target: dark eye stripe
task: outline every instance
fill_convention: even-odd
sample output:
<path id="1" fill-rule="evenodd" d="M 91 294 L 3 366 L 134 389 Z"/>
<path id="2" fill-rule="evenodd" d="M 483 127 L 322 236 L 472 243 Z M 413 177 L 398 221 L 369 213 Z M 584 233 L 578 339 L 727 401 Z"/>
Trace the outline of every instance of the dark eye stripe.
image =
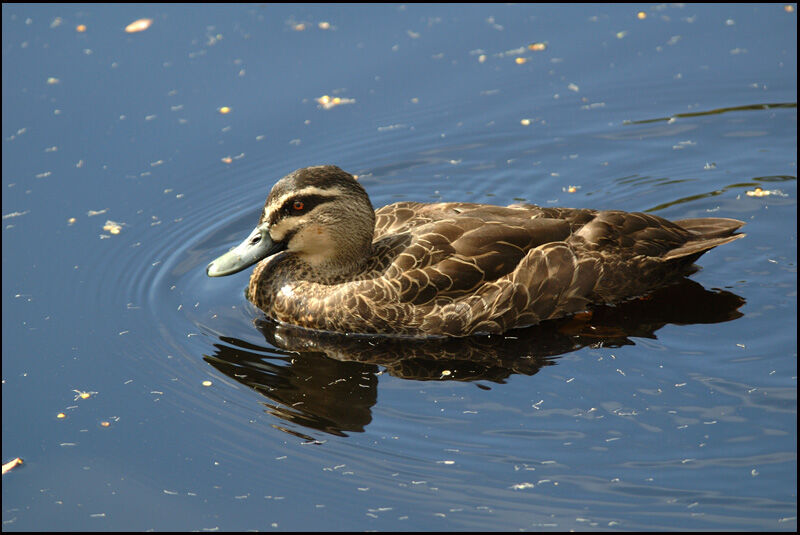
<path id="1" fill-rule="evenodd" d="M 303 194 L 286 199 L 280 209 L 273 213 L 271 217 L 271 224 L 275 224 L 279 220 L 288 217 L 306 214 L 319 205 L 331 201 L 333 197 L 314 194 L 301 195 Z"/>

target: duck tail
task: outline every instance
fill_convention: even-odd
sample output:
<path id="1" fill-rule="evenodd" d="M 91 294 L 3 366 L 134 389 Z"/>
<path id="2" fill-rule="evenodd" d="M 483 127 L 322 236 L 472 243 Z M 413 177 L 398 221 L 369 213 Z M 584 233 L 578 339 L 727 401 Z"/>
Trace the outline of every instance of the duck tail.
<path id="1" fill-rule="evenodd" d="M 711 238 L 730 237 L 737 230 L 742 227 L 745 223 L 736 219 L 724 218 L 692 218 L 690 219 L 676 220 L 675 223 L 685 229 L 700 235 L 703 238 Z"/>
<path id="2" fill-rule="evenodd" d="M 695 259 L 705 252 L 720 245 L 745 237 L 747 234 L 734 234 L 735 231 L 742 227 L 745 223 L 738 220 L 726 218 L 694 218 L 673 221 L 673 222 L 696 235 L 682 246 L 671 250 L 662 257 L 665 261 L 693 256 Z"/>

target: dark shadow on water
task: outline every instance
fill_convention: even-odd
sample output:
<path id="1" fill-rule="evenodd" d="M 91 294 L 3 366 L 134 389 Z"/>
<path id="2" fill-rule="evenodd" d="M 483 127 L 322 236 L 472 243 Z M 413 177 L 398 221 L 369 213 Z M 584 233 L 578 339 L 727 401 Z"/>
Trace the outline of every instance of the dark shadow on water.
<path id="1" fill-rule="evenodd" d="M 798 103 L 794 102 L 786 102 L 782 103 L 764 103 L 732 107 L 726 107 L 696 112 L 677 113 L 668 117 L 640 120 L 628 121 L 624 121 L 622 125 L 631 125 L 644 124 L 658 122 L 668 122 L 673 119 L 678 118 L 687 118 L 723 114 L 735 112 L 754 111 L 760 111 L 783 108 L 796 109 Z"/>
<path id="2" fill-rule="evenodd" d="M 556 364 L 558 357 L 586 346 L 615 347 L 636 344 L 631 338 L 656 338 L 655 332 L 666 324 L 705 324 L 725 322 L 743 316 L 738 310 L 745 302 L 743 298 L 724 290 L 708 290 L 688 279 L 660 289 L 644 297 L 614 306 L 598 306 L 591 312 L 497 335 L 425 339 L 318 333 L 275 323 L 262 317 L 255 322 L 271 347 L 260 347 L 232 337 L 220 337 L 215 353 L 204 357 L 207 362 L 226 375 L 264 395 L 266 411 L 291 423 L 345 437 L 347 432 L 362 432 L 371 420 L 371 408 L 377 401 L 378 377 L 382 370 L 399 378 L 424 381 L 430 380 L 485 381 L 500 383 L 513 374 L 534 375 L 543 367 Z M 289 433 L 314 441 L 298 431 L 276 426 Z"/>

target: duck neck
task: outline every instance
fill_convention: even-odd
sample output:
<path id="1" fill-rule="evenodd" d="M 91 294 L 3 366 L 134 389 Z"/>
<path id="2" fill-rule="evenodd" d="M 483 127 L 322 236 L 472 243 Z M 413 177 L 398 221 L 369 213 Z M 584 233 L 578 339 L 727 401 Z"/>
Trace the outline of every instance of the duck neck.
<path id="1" fill-rule="evenodd" d="M 335 284 L 355 279 L 366 270 L 373 251 L 371 240 L 359 240 L 354 236 L 349 236 L 348 239 L 340 240 L 334 247 L 322 254 L 295 254 L 295 260 L 297 271 L 295 277 L 314 282 L 325 284 Z"/>

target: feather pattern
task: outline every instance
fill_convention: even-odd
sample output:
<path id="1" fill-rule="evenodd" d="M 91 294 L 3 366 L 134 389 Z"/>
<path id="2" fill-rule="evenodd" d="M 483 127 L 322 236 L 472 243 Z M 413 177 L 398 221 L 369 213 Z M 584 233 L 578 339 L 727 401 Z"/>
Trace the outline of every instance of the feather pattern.
<path id="1" fill-rule="evenodd" d="M 608 210 L 545 208 L 530 204 L 516 204 L 505 207 L 470 203 L 434 203 L 398 202 L 374 211 L 361 185 L 349 174 L 333 165 L 300 169 L 277 182 L 267 200 L 259 226 L 270 242 L 283 243 L 283 250 L 261 260 L 251 275 L 247 296 L 256 306 L 278 321 L 324 331 L 390 334 L 464 336 L 479 333 L 498 333 L 579 312 L 596 303 L 611 303 L 639 296 L 691 272 L 693 262 L 707 250 L 745 236 L 735 233 L 744 223 L 735 219 L 705 218 L 670 221 L 655 215 Z"/>

